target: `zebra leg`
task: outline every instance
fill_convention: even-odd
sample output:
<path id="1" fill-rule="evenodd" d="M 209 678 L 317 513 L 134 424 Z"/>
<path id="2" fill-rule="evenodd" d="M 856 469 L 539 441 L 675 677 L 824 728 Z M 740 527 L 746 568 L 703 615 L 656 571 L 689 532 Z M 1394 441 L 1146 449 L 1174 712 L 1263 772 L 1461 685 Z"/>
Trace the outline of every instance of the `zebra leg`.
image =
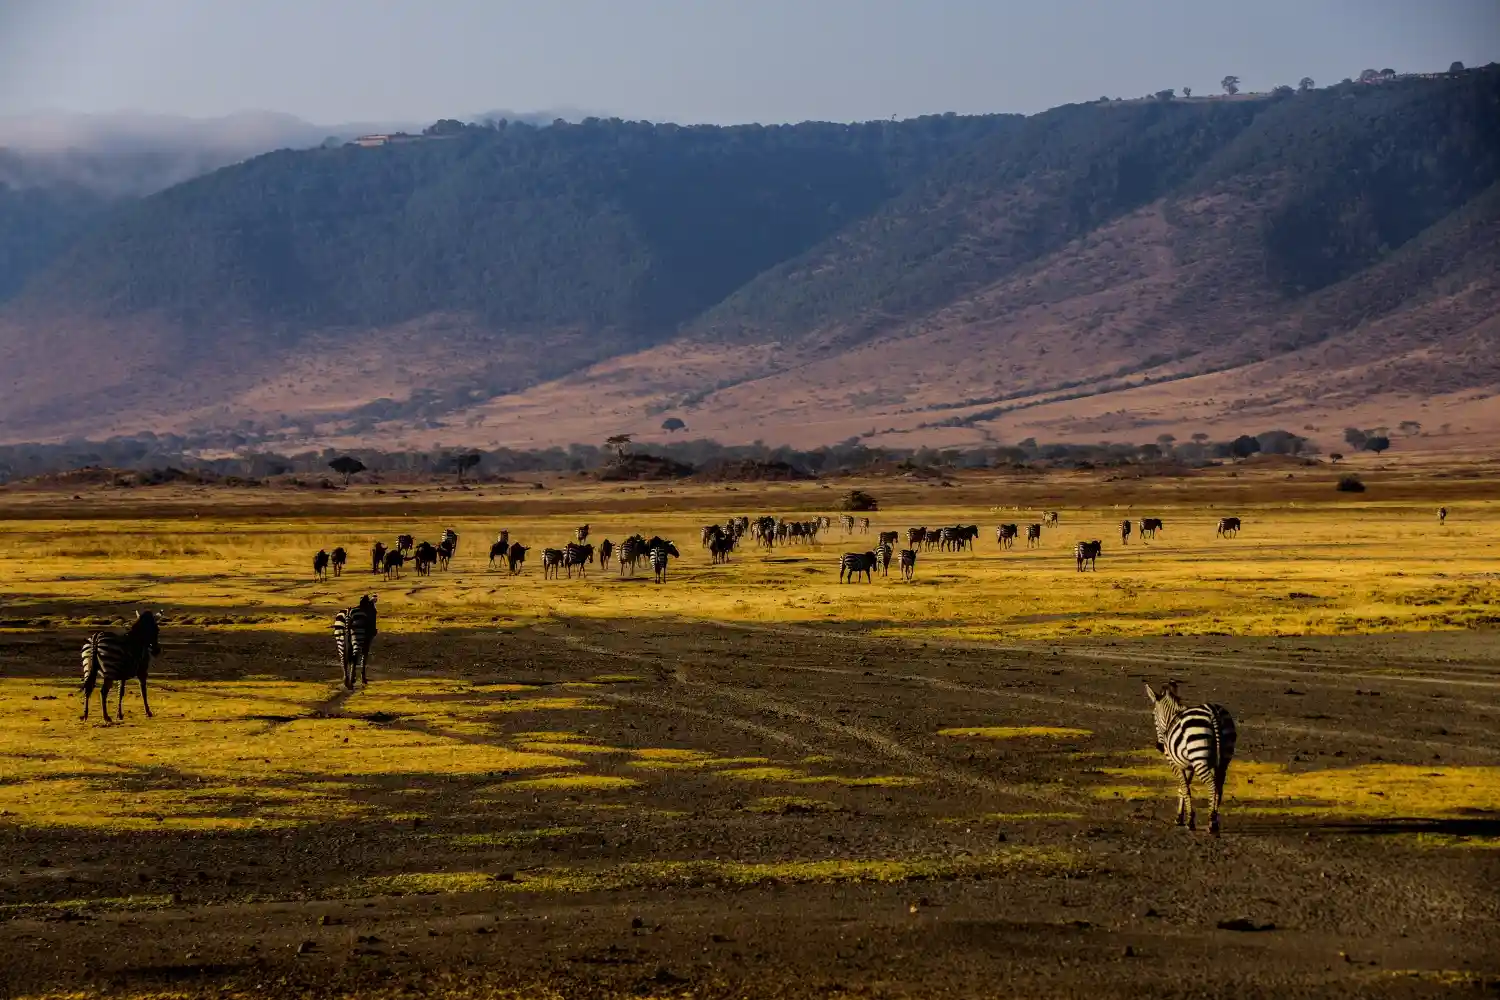
<path id="1" fill-rule="evenodd" d="M 361 657 L 360 664 L 360 673 L 361 683 L 366 687 L 368 686 L 367 669 L 367 655 Z"/>
<path id="2" fill-rule="evenodd" d="M 1209 829 L 1210 834 L 1216 837 L 1220 836 L 1220 809 L 1224 784 L 1227 772 L 1227 762 L 1215 769 L 1212 781 L 1211 802 L 1211 811 Z"/>
<path id="3" fill-rule="evenodd" d="M 1178 804 L 1175 819 L 1176 825 L 1180 826 L 1184 825 L 1185 821 L 1191 810 L 1190 781 L 1190 771 L 1183 769 L 1178 769 Z"/>
<path id="4" fill-rule="evenodd" d="M 152 717 L 152 713 L 149 704 L 147 693 L 147 679 L 144 673 L 139 678 L 140 689 L 143 701 L 144 710 L 147 717 Z M 124 686 L 122 683 L 122 691 Z"/>
<path id="5" fill-rule="evenodd" d="M 117 717 L 123 722 L 123 702 L 128 684 L 126 680 L 122 679 L 119 685 L 117 701 Z"/>
<path id="6" fill-rule="evenodd" d="M 108 711 L 108 698 L 113 682 L 106 674 L 102 682 L 101 689 L 101 710 L 104 716 L 106 723 L 113 721 L 110 717 Z"/>
<path id="7" fill-rule="evenodd" d="M 1180 773 L 1180 791 L 1182 802 L 1179 807 L 1180 811 L 1185 804 L 1187 818 L 1186 825 L 1189 831 L 1196 831 L 1195 810 L 1191 787 L 1193 775 L 1193 770 L 1189 767 L 1183 769 Z"/>

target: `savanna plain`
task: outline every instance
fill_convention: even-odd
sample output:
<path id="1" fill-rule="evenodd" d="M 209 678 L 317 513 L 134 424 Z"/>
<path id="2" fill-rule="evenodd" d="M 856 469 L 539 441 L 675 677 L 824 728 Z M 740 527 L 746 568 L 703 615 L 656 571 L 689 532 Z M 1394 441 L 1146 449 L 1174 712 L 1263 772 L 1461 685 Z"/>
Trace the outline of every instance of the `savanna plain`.
<path id="1" fill-rule="evenodd" d="M 1335 492 L 1343 468 L 1285 461 L 1131 480 L 1093 471 L 770 484 L 614 485 L 584 481 L 354 486 L 346 490 L 14 487 L 0 496 L 0 985 L 11 996 L 973 997 L 1425 996 L 1500 991 L 1500 496 L 1490 464 L 1390 459 L 1362 470 L 1366 493 Z M 1185 701 L 1224 704 L 1240 725 L 1218 839 L 1208 836 L 1201 788 L 1197 833 L 1174 826 L 1174 778 L 1158 753 L 1143 681 L 1179 680 Z M 78 647 L 89 631 L 121 624 L 139 608 L 161 609 L 166 623 L 150 683 L 151 719 L 131 682 L 122 721 L 80 720 Z M 840 494 L 857 485 L 880 499 L 868 535 L 826 530 L 815 545 L 743 546 L 718 566 L 698 544 L 701 526 L 737 515 L 836 516 Z M 539 556 L 585 522 L 594 541 L 660 533 L 681 549 L 664 582 L 612 566 L 544 581 Z M 974 551 L 921 551 L 914 578 L 839 584 L 838 553 L 872 548 L 880 530 L 979 524 Z M 344 689 L 330 633 L 332 615 L 373 593 L 381 615 L 366 686 Z M 451 569 L 389 580 L 369 571 L 370 544 L 407 532 L 435 543 L 447 527 L 460 535 Z M 533 548 L 520 576 L 488 561 L 499 530 Z M 312 554 L 339 545 L 351 553 L 342 577 L 314 580 Z M 1164 518 L 1157 538 L 1119 540 L 1121 519 Z M 1075 571 L 1074 542 L 1103 540 L 1096 573 Z M 1023 529 L 1046 509 L 1061 515 L 1029 549 Z M 996 524 L 1024 525 L 1014 549 L 996 545 Z M 1224 515 L 1244 520 L 1237 538 L 1215 534 Z"/>

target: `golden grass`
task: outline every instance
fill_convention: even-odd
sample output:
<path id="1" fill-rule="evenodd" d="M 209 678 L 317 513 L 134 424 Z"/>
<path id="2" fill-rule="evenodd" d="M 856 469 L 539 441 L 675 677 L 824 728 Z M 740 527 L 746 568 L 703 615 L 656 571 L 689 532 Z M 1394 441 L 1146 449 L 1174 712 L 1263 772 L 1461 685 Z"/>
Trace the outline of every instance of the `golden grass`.
<path id="1" fill-rule="evenodd" d="M 568 826 L 486 833 L 439 835 L 443 841 L 455 847 L 465 848 L 476 847 L 516 847 L 546 839 L 570 836 L 583 832 L 584 827 Z"/>
<path id="2" fill-rule="evenodd" d="M 528 779 L 522 779 L 503 783 L 500 787 L 507 790 L 570 790 L 609 791 L 630 789 L 638 786 L 640 782 L 630 778 L 618 776 L 586 774 L 569 774 L 567 775 L 552 775 Z"/>
<path id="3" fill-rule="evenodd" d="M 938 731 L 938 735 L 950 737 L 998 740 L 1030 738 L 1069 739 L 1088 737 L 1092 735 L 1091 730 L 1073 728 L 1040 726 L 1029 726 L 1025 727 L 970 727 L 946 728 Z"/>

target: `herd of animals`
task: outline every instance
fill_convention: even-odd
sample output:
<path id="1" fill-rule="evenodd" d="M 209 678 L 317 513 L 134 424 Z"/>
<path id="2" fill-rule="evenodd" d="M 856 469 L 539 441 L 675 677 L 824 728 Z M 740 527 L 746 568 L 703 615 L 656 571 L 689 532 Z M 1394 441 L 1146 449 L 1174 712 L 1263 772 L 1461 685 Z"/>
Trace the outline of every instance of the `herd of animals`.
<path id="1" fill-rule="evenodd" d="M 1218 835 L 1224 782 L 1238 736 L 1230 711 L 1217 704 L 1183 705 L 1174 680 L 1158 691 L 1146 684 L 1156 731 L 1156 745 L 1176 773 L 1178 788 L 1177 824 L 1197 828 L 1191 789 L 1195 778 L 1209 788 L 1211 834 Z M 126 681 L 138 680 L 146 716 L 151 716 L 146 683 L 152 658 L 160 653 L 160 613 L 141 610 L 127 632 L 95 631 L 82 645 L 83 717 L 86 721 L 93 692 L 99 686 L 103 717 L 109 723 L 108 697 L 116 683 L 120 685 L 116 715 L 122 720 Z M 543 549 L 544 575 L 584 570 L 597 559 L 602 567 L 617 556 L 622 574 L 648 560 L 658 581 L 665 581 L 669 560 L 681 555 L 671 540 L 635 534 L 616 545 L 605 538 L 596 549 L 588 540 L 591 528 L 586 523 L 576 528 L 574 541 L 561 548 Z M 832 529 L 832 517 L 821 516 L 805 522 L 767 517 L 740 517 L 702 528 L 702 542 L 715 564 L 725 562 L 740 540 L 748 535 L 765 548 L 796 541 L 815 542 L 820 532 Z M 366 594 L 352 607 L 336 612 L 332 631 L 346 689 L 368 684 L 367 669 L 370 652 L 378 633 L 378 596 Z M 408 556 L 421 574 L 448 567 L 457 550 L 458 534 L 447 528 L 436 546 L 403 533 L 391 549 L 377 541 L 371 551 L 372 572 L 398 576 Z M 971 550 L 981 531 L 975 525 L 936 528 L 914 527 L 906 530 L 907 548 L 900 550 L 899 567 L 904 580 L 913 578 L 918 549 Z M 840 582 L 888 571 L 898 533 L 881 531 L 877 550 L 843 554 L 840 561 Z M 502 558 L 511 574 L 520 573 L 528 550 L 502 531 L 490 549 L 490 565 Z M 340 546 L 330 553 L 320 549 L 314 559 L 314 574 L 321 580 L 330 569 L 338 577 L 347 563 L 347 551 Z M 1121 542 L 1127 544 L 1133 530 L 1146 539 L 1165 529 L 1160 517 L 1120 522 Z M 1103 543 L 1092 540 L 1075 544 L 1077 569 L 1095 568 Z M 1026 529 L 1027 546 L 1039 544 L 1043 526 L 1057 526 L 1058 514 L 1050 510 Z M 870 520 L 846 515 L 840 520 L 845 534 L 869 533 Z M 1020 532 L 1017 524 L 1001 524 L 996 531 L 997 544 L 1009 549 Z M 1240 517 L 1225 517 L 1218 520 L 1216 535 L 1234 537 L 1242 527 Z M 1446 523 L 1448 508 L 1438 508 L 1438 522 Z"/>

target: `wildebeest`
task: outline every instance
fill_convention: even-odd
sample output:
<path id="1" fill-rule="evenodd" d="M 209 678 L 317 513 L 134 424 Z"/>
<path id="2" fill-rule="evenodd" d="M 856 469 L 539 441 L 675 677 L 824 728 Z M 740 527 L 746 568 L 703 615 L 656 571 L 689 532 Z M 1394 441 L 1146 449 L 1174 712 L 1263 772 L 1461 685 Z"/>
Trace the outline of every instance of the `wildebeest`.
<path id="1" fill-rule="evenodd" d="M 909 581 L 913 579 L 915 567 L 917 560 L 917 550 L 909 548 L 901 550 L 899 554 L 899 562 L 902 579 Z"/>
<path id="2" fill-rule="evenodd" d="M 1139 529 L 1139 533 L 1142 539 L 1150 538 L 1154 538 L 1158 531 L 1162 530 L 1164 526 L 1164 522 L 1161 518 L 1153 517 L 1145 517 L 1140 519 Z"/>
<path id="3" fill-rule="evenodd" d="M 507 563 L 510 574 L 515 575 L 520 573 L 524 567 L 525 560 L 529 547 L 523 546 L 518 542 L 513 542 L 507 554 Z"/>
<path id="4" fill-rule="evenodd" d="M 373 544 L 371 552 L 372 562 L 372 573 L 381 573 L 384 566 L 384 559 L 387 549 L 384 543 L 378 541 Z"/>
<path id="5" fill-rule="evenodd" d="M 417 574 L 423 576 L 430 575 L 433 565 L 437 560 L 438 554 L 436 549 L 431 543 L 424 541 L 415 547 L 414 558 Z"/>
<path id="6" fill-rule="evenodd" d="M 330 564 L 335 577 L 340 577 L 347 561 L 347 551 L 342 547 L 336 547 L 331 554 Z"/>
<path id="7" fill-rule="evenodd" d="M 603 569 L 607 569 L 614 550 L 614 546 L 610 539 L 605 538 L 601 543 L 598 549 L 599 566 Z"/>
<path id="8" fill-rule="evenodd" d="M 396 549 L 406 555 L 412 554 L 414 549 L 414 539 L 412 535 L 408 533 L 398 534 Z"/>
<path id="9" fill-rule="evenodd" d="M 386 578 L 389 579 L 393 576 L 399 580 L 401 568 L 404 563 L 404 556 L 400 551 L 392 549 L 385 552 L 382 569 Z"/>
<path id="10" fill-rule="evenodd" d="M 326 573 L 330 560 L 329 553 L 325 550 L 320 549 L 314 556 L 313 565 L 315 579 L 322 580 L 326 578 Z"/>
<path id="11" fill-rule="evenodd" d="M 1239 517 L 1222 517 L 1218 523 L 1216 533 L 1219 536 L 1232 536 L 1237 534 L 1241 527 L 1241 521 Z"/>

